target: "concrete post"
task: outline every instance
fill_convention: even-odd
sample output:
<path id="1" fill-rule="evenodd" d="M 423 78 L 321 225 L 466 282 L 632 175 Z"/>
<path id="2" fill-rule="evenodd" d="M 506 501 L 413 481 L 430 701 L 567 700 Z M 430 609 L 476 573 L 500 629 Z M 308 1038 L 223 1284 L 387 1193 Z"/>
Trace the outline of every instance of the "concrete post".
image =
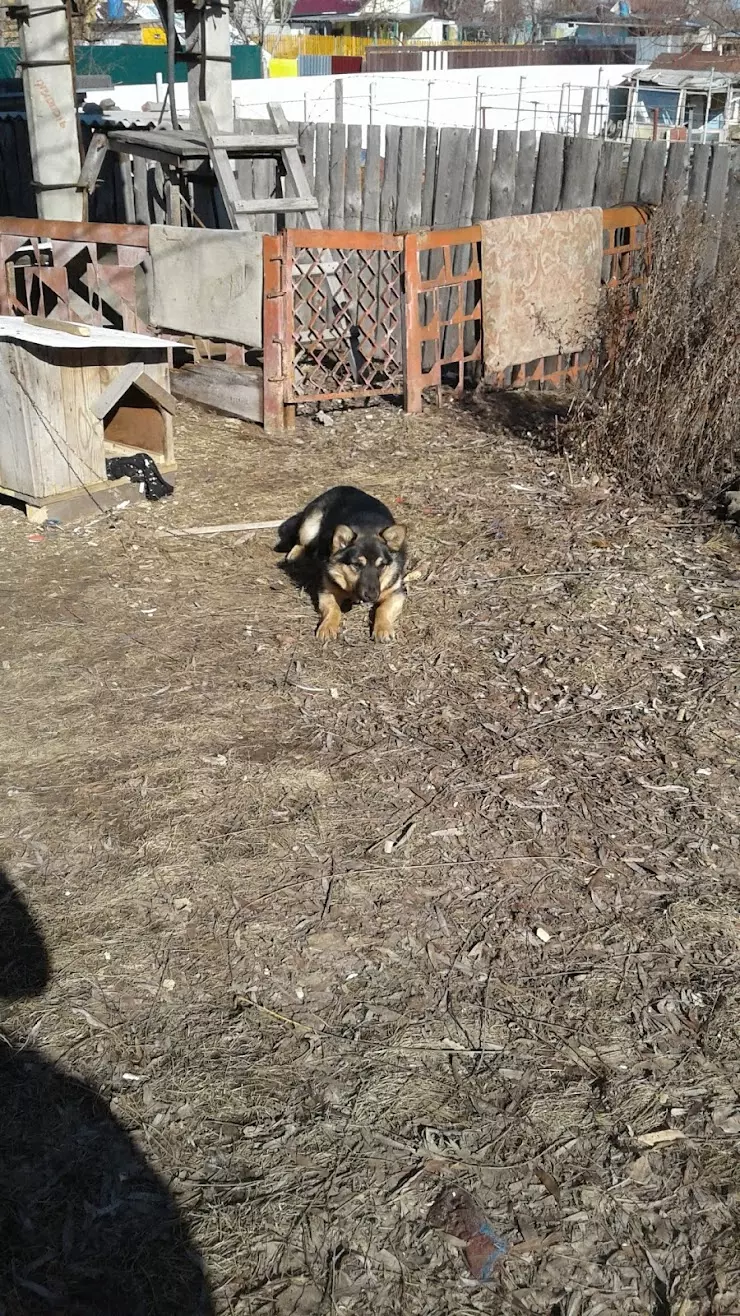
<path id="1" fill-rule="evenodd" d="M 188 93 L 190 126 L 198 124 L 197 105 L 199 101 L 206 100 L 212 108 L 218 127 L 225 132 L 233 132 L 234 126 L 231 66 L 231 37 L 228 5 L 217 0 L 208 0 L 202 10 L 188 9 L 185 15 L 186 46 L 190 54 L 199 57 L 192 61 L 188 73 Z"/>
<path id="2" fill-rule="evenodd" d="M 67 9 L 61 0 L 34 0 L 27 0 L 29 16 L 19 23 L 22 76 L 38 216 L 42 219 L 81 221 L 83 217 L 83 194 L 75 189 L 81 167 Z"/>

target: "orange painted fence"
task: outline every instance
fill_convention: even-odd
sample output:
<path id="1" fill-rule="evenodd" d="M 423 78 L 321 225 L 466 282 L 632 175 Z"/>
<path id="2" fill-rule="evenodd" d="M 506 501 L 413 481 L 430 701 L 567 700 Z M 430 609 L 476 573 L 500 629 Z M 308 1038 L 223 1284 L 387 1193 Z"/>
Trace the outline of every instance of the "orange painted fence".
<path id="1" fill-rule="evenodd" d="M 264 239 L 265 287 L 263 331 L 265 428 L 274 431 L 293 427 L 297 405 L 383 396 L 402 397 L 406 412 L 419 412 L 428 389 L 440 401 L 444 384 L 460 395 L 466 382 L 475 382 L 481 373 L 481 306 L 480 227 L 476 225 L 454 230 L 415 231 L 402 236 L 382 233 L 292 229 Z M 627 206 L 603 210 L 604 248 L 602 282 L 605 287 L 624 290 L 627 314 L 645 273 L 649 214 L 642 208 Z M 488 381 L 495 387 L 565 387 L 584 375 L 591 361 L 587 353 L 575 353 L 514 364 Z"/>

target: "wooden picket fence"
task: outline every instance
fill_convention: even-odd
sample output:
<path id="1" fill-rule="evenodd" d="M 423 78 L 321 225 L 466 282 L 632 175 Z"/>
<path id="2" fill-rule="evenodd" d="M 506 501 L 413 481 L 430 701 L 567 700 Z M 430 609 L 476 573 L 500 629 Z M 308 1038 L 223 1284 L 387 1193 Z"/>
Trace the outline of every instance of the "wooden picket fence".
<path id="1" fill-rule="evenodd" d="M 323 228 L 384 233 L 463 227 L 489 218 L 589 206 L 697 204 L 715 224 L 719 245 L 723 224 L 740 216 L 740 146 L 637 140 L 630 144 L 597 138 L 511 130 L 369 126 L 364 144 L 360 125 L 296 124 Z M 174 223 L 167 204 L 173 190 L 160 165 L 137 160 L 134 167 L 146 170 L 146 186 L 132 188 L 122 174 L 132 166 L 109 156 L 89 210 L 89 220 L 100 223 Z M 35 214 L 25 120 L 19 118 L 0 118 L 0 214 L 22 216 Z M 213 188 L 184 177 L 178 180 L 184 200 L 183 221 L 221 228 L 226 218 Z M 276 162 L 242 160 L 237 164 L 237 179 L 244 198 L 266 198 L 277 194 Z M 276 232 L 274 215 L 256 218 L 255 225 L 265 233 Z M 268 131 L 267 126 L 258 120 L 241 120 L 236 130 Z M 84 123 L 83 140 L 88 138 L 94 125 Z M 297 217 L 290 217 L 289 226 L 301 226 Z"/>

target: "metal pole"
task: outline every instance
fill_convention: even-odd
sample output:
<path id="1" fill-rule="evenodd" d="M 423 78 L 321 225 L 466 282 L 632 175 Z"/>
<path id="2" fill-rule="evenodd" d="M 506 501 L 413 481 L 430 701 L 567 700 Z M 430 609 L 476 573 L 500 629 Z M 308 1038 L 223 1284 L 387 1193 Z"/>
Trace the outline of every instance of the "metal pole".
<path id="1" fill-rule="evenodd" d="M 557 133 L 561 132 L 561 119 L 565 89 L 565 85 L 563 82 L 561 85 L 557 124 Z"/>
<path id="2" fill-rule="evenodd" d="M 426 128 L 429 129 L 430 124 L 432 91 L 432 80 L 429 80 L 427 88 L 427 97 L 426 120 Z"/>
<path id="3" fill-rule="evenodd" d="M 702 143 L 706 143 L 707 137 L 707 131 L 710 112 L 712 89 L 713 89 L 714 67 L 710 69 L 710 77 L 708 90 L 702 136 Z"/>
<path id="4" fill-rule="evenodd" d="M 524 76 L 522 75 L 519 80 L 519 84 L 517 102 L 516 117 L 515 130 L 518 134 L 519 129 L 520 115 Z"/>
<path id="5" fill-rule="evenodd" d="M 174 0 L 167 0 L 167 70 L 170 116 L 173 129 L 178 129 L 179 125 L 175 100 L 175 43 L 176 39 L 175 28 L 175 17 Z"/>

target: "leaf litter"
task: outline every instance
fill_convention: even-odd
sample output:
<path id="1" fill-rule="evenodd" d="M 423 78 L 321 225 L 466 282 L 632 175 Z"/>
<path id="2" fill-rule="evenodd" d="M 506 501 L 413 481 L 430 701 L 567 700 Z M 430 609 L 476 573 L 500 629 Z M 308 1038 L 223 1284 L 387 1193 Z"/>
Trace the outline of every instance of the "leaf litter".
<path id="1" fill-rule="evenodd" d="M 0 525 L 6 609 L 2 627 L 6 866 L 25 889 L 51 946 L 56 971 L 46 997 L 5 1010 L 7 1037 L 33 1040 L 97 1089 L 171 1187 L 203 1259 L 219 1313 L 507 1313 L 715 1316 L 740 1310 L 738 1135 L 740 1128 L 740 916 L 738 912 L 738 546 L 702 512 L 627 501 L 548 454 L 534 451 L 473 407 L 407 420 L 389 407 L 334 415 L 331 429 L 302 424 L 298 445 L 182 407 L 178 417 L 179 485 L 173 500 L 96 521 L 94 541 L 65 527 L 29 550 L 21 517 L 8 510 Z M 412 528 L 414 578 L 398 644 L 384 651 L 368 643 L 365 616 L 352 613 L 340 643 L 317 649 L 310 605 L 277 569 L 267 535 L 241 543 L 162 536 L 157 528 L 283 516 L 327 485 L 348 477 L 384 498 Z M 475 1284 L 455 1243 L 424 1224 L 432 1201 L 451 1185 L 472 1194 L 509 1250 L 487 1285 Z"/>

